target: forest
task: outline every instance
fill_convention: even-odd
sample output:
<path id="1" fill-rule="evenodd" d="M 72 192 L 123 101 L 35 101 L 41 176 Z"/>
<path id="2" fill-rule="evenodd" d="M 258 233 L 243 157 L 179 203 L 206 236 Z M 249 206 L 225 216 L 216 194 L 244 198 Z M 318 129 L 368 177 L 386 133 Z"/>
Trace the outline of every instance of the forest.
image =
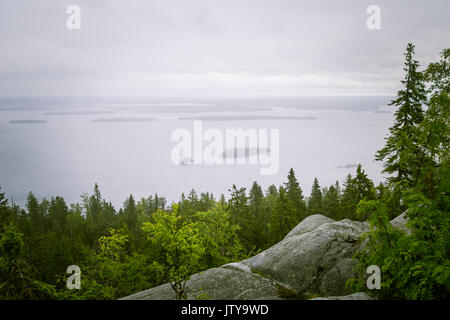
<path id="1" fill-rule="evenodd" d="M 278 242 L 301 221 L 311 214 L 322 214 L 335 220 L 348 219 L 368 222 L 372 228 L 365 236 L 370 238 L 368 249 L 357 253 L 358 268 L 362 273 L 368 265 L 379 265 L 383 273 L 382 289 L 370 293 L 380 299 L 448 299 L 450 290 L 449 189 L 450 49 L 443 50 L 439 61 L 431 63 L 421 71 L 419 62 L 414 59 L 414 44 L 408 44 L 405 54 L 404 75 L 400 89 L 390 105 L 395 109 L 394 124 L 386 135 L 385 145 L 375 154 L 375 160 L 383 162 L 388 179 L 377 185 L 368 177 L 361 165 L 343 181 L 322 187 L 316 178 L 308 197 L 303 191 L 293 169 L 288 172 L 286 181 L 278 186 L 272 185 L 265 190 L 255 181 L 249 190 L 235 185 L 230 187 L 228 201 L 223 194 L 217 197 L 207 192 L 199 194 L 194 190 L 182 195 L 179 201 L 169 204 L 163 196 L 156 194 L 139 200 L 130 195 L 125 201 L 122 208 L 116 208 L 102 196 L 99 186 L 95 183 L 92 194 L 82 194 L 80 203 L 68 204 L 61 196 L 39 199 L 30 191 L 24 208 L 10 202 L 0 188 L 0 299 L 117 299 L 170 281 L 178 299 L 185 298 L 185 282 L 194 273 L 252 256 Z M 75 264 L 81 268 L 81 288 L 70 290 L 66 286 L 67 267 Z M 409 234 L 392 228 L 389 220 L 405 212 L 408 220 Z M 357 290 L 365 291 L 364 283 L 352 278 L 347 285 Z"/>

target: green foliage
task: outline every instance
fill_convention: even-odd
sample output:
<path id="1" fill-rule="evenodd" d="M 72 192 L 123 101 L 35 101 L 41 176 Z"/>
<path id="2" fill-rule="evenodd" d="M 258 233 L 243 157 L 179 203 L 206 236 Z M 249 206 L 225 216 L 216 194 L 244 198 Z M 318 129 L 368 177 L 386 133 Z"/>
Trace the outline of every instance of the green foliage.
<path id="1" fill-rule="evenodd" d="M 307 214 L 307 210 L 306 205 L 304 199 L 302 190 L 296 177 L 293 168 L 291 168 L 288 174 L 288 182 L 284 184 L 286 191 L 287 195 L 287 199 L 290 207 L 293 212 L 290 214 L 295 215 L 297 223 L 306 218 Z"/>
<path id="2" fill-rule="evenodd" d="M 364 199 L 368 200 L 372 200 L 376 198 L 376 194 L 373 182 L 369 179 L 360 165 L 358 165 L 356 175 L 354 178 L 350 175 L 348 175 L 344 183 L 344 191 L 342 197 L 342 218 L 347 218 L 353 220 L 359 219 L 360 220 L 364 220 L 368 217 L 361 215 L 357 217 L 357 206 L 360 201 Z"/>
<path id="3" fill-rule="evenodd" d="M 99 256 L 103 258 L 111 260 L 117 262 L 123 261 L 126 254 L 127 245 L 129 241 L 128 236 L 114 229 L 110 229 L 110 236 L 104 236 L 100 237 L 98 241 L 99 245 Z"/>
<path id="4" fill-rule="evenodd" d="M 450 296 L 450 252 L 449 237 L 450 213 L 449 130 L 449 118 L 450 101 L 448 96 L 450 88 L 449 49 L 443 51 L 441 61 L 431 64 L 423 74 L 418 74 L 415 69 L 419 63 L 411 61 L 414 46 L 408 46 L 406 60 L 408 81 L 404 82 L 406 90 L 400 91 L 397 101 L 400 108 L 396 115 L 396 122 L 390 131 L 386 146 L 377 155 L 378 160 L 386 160 L 386 172 L 397 174 L 389 187 L 382 186 L 378 188 L 378 200 L 362 200 L 358 206 L 358 215 L 368 217 L 372 229 L 367 235 L 370 240 L 364 250 L 356 254 L 359 261 L 357 268 L 362 274 L 368 265 L 377 265 L 381 267 L 382 275 L 381 289 L 371 293 L 385 299 L 439 299 L 448 300 Z M 404 233 L 393 228 L 390 223 L 392 212 L 400 207 L 406 208 L 405 215 L 408 220 L 407 227 L 410 233 Z M 425 78 L 429 83 L 431 95 L 427 103 L 429 108 L 422 115 L 423 86 L 418 82 Z M 353 279 L 352 283 L 356 290 L 364 288 L 364 282 Z"/>
<path id="5" fill-rule="evenodd" d="M 267 191 L 267 195 L 265 201 L 267 210 L 268 236 L 267 246 L 265 248 L 278 242 L 284 238 L 290 231 L 308 215 L 307 208 L 304 199 L 303 194 L 293 169 L 291 168 L 287 176 L 288 181 L 281 186 L 277 190 L 275 186 L 270 186 Z"/>
<path id="6" fill-rule="evenodd" d="M 322 203 L 322 211 L 324 215 L 334 220 L 339 220 L 341 217 L 341 192 L 338 180 L 336 183 L 328 188 L 323 188 L 322 192 L 323 196 Z"/>
<path id="7" fill-rule="evenodd" d="M 8 259 L 14 259 L 21 255 L 24 246 L 23 235 L 17 231 L 17 229 L 14 225 L 10 224 L 5 229 L 0 239 L 0 248 L 2 256 Z"/>
<path id="8" fill-rule="evenodd" d="M 407 190 L 404 199 L 408 206 L 408 210 L 406 216 L 410 219 L 407 225 L 411 231 L 410 235 L 395 229 L 391 226 L 386 207 L 380 200 L 362 201 L 358 206 L 358 214 L 368 214 L 370 218 L 371 231 L 367 235 L 370 240 L 366 248 L 356 255 L 359 260 L 358 269 L 361 273 L 365 273 L 365 268 L 370 265 L 380 265 L 382 275 L 381 290 L 371 291 L 370 294 L 375 294 L 382 299 L 448 299 L 450 291 L 450 265 L 449 261 L 450 247 L 448 242 L 450 219 L 448 212 L 441 211 L 421 194 L 412 190 Z M 361 281 L 355 283 L 355 289 L 365 289 L 365 283 Z"/>
<path id="9" fill-rule="evenodd" d="M 1 190 L 1 186 L 0 189 L 0 227 L 4 226 L 11 218 L 10 217 L 10 211 L 8 207 L 8 201 L 5 197 L 5 193 L 2 193 Z"/>
<path id="10" fill-rule="evenodd" d="M 310 197 L 308 203 L 309 214 L 311 215 L 316 214 L 321 214 L 322 212 L 322 192 L 318 181 L 316 177 L 313 182 L 313 184 Z"/>
<path id="11" fill-rule="evenodd" d="M 249 194 L 248 221 L 245 223 L 248 225 L 240 227 L 248 231 L 248 240 L 257 251 L 264 249 L 267 243 L 269 211 L 267 209 L 264 202 L 264 196 L 263 191 L 260 185 L 255 181 L 253 184 Z"/>
<path id="12" fill-rule="evenodd" d="M 409 43 L 405 56 L 405 78 L 403 86 L 391 104 L 396 107 L 395 121 L 384 146 L 376 155 L 377 160 L 384 161 L 385 171 L 391 175 L 386 183 L 380 183 L 376 188 L 359 164 L 354 176 L 348 175 L 341 188 L 339 182 L 321 189 L 318 179 L 314 181 L 307 205 L 301 188 L 293 169 L 289 171 L 286 182 L 279 187 L 271 185 L 265 190 L 255 181 L 250 190 L 232 185 L 228 202 L 223 194 L 218 201 L 208 192 L 198 194 L 193 189 L 176 204 L 167 207 L 165 199 L 157 194 L 136 201 L 131 194 L 118 211 L 103 198 L 96 183 L 92 195 L 83 194 L 81 203 L 67 205 L 62 197 L 39 200 L 30 192 L 24 209 L 6 200 L 5 193 L 0 192 L 0 299 L 116 299 L 170 281 L 177 298 L 186 298 L 190 289 L 186 287 L 187 280 L 196 272 L 246 258 L 271 246 L 279 241 L 309 214 L 323 214 L 335 220 L 347 218 L 370 222 L 370 230 L 367 234 L 364 249 L 359 252 L 357 270 L 363 275 L 368 265 L 379 265 L 382 271 L 382 289 L 369 292 L 381 298 L 394 299 L 449 299 L 450 269 L 449 259 L 450 165 L 449 149 L 450 141 L 450 49 L 443 50 L 440 61 L 430 64 L 424 72 L 418 72 L 419 63 L 413 59 L 414 46 Z M 81 269 L 81 290 L 66 289 L 66 270 L 69 265 L 78 265 Z M 409 221 L 407 225 L 410 232 L 406 233 L 392 227 L 390 220 L 404 212 Z M 349 281 L 355 290 L 365 290 L 366 286 L 363 277 Z M 208 298 L 200 292 L 193 295 L 201 298 Z"/>
<path id="13" fill-rule="evenodd" d="M 57 295 L 54 287 L 33 279 L 33 270 L 22 257 L 24 245 L 23 236 L 14 225 L 10 224 L 5 229 L 0 238 L 0 299 L 40 299 L 53 298 Z"/>
<path id="14" fill-rule="evenodd" d="M 186 299 L 187 295 L 186 282 L 192 274 L 198 271 L 198 266 L 205 249 L 202 245 L 198 227 L 195 223 L 183 222 L 181 216 L 177 215 L 178 205 L 174 205 L 172 212 L 167 212 L 160 210 L 153 215 L 154 223 L 147 222 L 143 224 L 142 230 L 148 233 L 149 240 L 154 244 L 160 247 L 160 251 L 163 257 L 160 261 L 156 262 L 161 268 L 170 282 L 177 299 Z"/>
<path id="15" fill-rule="evenodd" d="M 398 182 L 404 180 L 412 181 L 413 177 L 413 173 L 409 164 L 417 157 L 408 157 L 417 151 L 417 142 L 415 138 L 417 131 L 417 125 L 422 122 L 424 118 L 423 105 L 426 101 L 426 92 L 423 74 L 418 71 L 419 63 L 413 59 L 414 51 L 414 44 L 408 43 L 405 55 L 405 78 L 402 82 L 404 88 L 398 91 L 397 98 L 392 101 L 391 105 L 398 107 L 395 113 L 395 124 L 389 129 L 390 135 L 386 140 L 386 146 L 377 152 L 376 159 L 380 161 L 385 161 L 385 167 L 384 172 L 397 174 L 397 176 L 389 178 L 391 182 Z"/>
<path id="16" fill-rule="evenodd" d="M 199 264 L 201 269 L 206 269 L 212 266 L 218 266 L 238 260 L 246 258 L 245 251 L 241 244 L 237 233 L 239 228 L 238 226 L 232 224 L 230 214 L 229 214 L 222 205 L 205 212 L 197 212 L 197 224 L 202 247 L 205 249 Z"/>
<path id="17" fill-rule="evenodd" d="M 278 191 L 278 196 L 275 201 L 272 214 L 270 215 L 269 222 L 269 228 L 271 244 L 275 244 L 284 238 L 298 223 L 297 217 L 294 210 L 293 211 L 292 205 L 288 199 L 288 195 L 284 187 L 281 186 Z"/>

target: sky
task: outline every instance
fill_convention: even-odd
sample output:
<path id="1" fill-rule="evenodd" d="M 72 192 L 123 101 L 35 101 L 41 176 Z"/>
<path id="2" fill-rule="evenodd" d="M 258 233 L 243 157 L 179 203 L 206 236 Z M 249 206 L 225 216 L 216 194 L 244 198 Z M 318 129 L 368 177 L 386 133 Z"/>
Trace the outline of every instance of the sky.
<path id="1" fill-rule="evenodd" d="M 0 96 L 97 96 L 120 97 L 243 97 L 333 95 L 393 95 L 398 90 L 403 73 L 403 55 L 407 42 L 416 44 L 416 57 L 423 67 L 439 58 L 439 53 L 450 45 L 450 0 L 418 0 L 389 1 L 373 0 L 329 1 L 271 0 L 71 0 L 1 0 L 0 5 Z M 70 15 L 65 12 L 69 5 L 78 5 L 81 11 L 81 30 L 69 30 L 65 24 Z M 377 5 L 381 11 L 381 30 L 369 30 L 366 25 L 369 14 L 365 11 L 369 5 Z"/>

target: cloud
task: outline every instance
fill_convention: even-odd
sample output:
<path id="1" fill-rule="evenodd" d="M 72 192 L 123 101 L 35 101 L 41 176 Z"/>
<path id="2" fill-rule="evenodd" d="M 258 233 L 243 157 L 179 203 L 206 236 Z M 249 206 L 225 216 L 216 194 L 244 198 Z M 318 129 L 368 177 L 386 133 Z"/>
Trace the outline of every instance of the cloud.
<path id="1" fill-rule="evenodd" d="M 233 95 L 242 96 L 253 95 L 334 94 L 365 93 L 370 94 L 393 93 L 397 90 L 402 72 L 403 52 L 407 42 L 412 41 L 416 44 L 417 57 L 424 65 L 436 59 L 446 43 L 450 29 L 450 23 L 446 14 L 450 8 L 449 1 L 437 0 L 431 4 L 420 1 L 378 1 L 382 17 L 382 30 L 372 31 L 366 28 L 366 8 L 371 2 L 363 0 L 338 1 L 328 0 L 314 2 L 293 0 L 270 1 L 266 0 L 192 0 L 183 2 L 174 0 L 128 1 L 122 0 L 32 1 L 17 0 L 0 2 L 0 95 L 131 95 L 176 95 Z M 77 3 L 81 9 L 82 26 L 80 31 L 69 31 L 66 27 L 66 6 Z"/>

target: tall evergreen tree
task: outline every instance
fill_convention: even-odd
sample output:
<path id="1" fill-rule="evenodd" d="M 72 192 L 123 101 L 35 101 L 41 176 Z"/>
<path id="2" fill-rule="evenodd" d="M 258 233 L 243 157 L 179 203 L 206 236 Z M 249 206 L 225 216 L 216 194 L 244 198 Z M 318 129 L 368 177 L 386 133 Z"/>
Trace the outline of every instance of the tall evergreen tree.
<path id="1" fill-rule="evenodd" d="M 366 200 L 372 200 L 376 197 L 374 185 L 371 179 L 369 179 L 367 175 L 363 169 L 362 168 L 361 164 L 359 164 L 357 168 L 357 170 L 355 178 L 355 183 L 358 190 L 358 196 L 359 200 L 366 198 Z"/>
<path id="2" fill-rule="evenodd" d="M 344 183 L 344 189 L 341 202 L 342 208 L 342 217 L 347 218 L 351 220 L 356 220 L 357 218 L 356 214 L 357 206 L 360 201 L 364 199 L 368 200 L 372 200 L 376 198 L 376 194 L 374 185 L 372 181 L 367 176 L 367 175 L 359 163 L 356 174 L 354 178 L 349 174 L 346 179 Z M 367 217 L 359 217 L 363 220 Z"/>
<path id="3" fill-rule="evenodd" d="M 5 195 L 4 191 L 2 194 L 1 189 L 1 185 L 0 187 L 0 232 L 2 228 L 2 227 L 6 225 L 6 224 L 10 219 L 10 211 L 8 207 L 8 201 L 5 196 Z"/>
<path id="4" fill-rule="evenodd" d="M 324 215 L 332 219 L 336 220 L 340 220 L 340 194 L 339 185 L 337 181 L 336 184 L 332 185 L 328 188 L 323 188 L 323 194 L 322 211 Z"/>
<path id="5" fill-rule="evenodd" d="M 49 218 L 51 222 L 51 226 L 54 231 L 60 234 L 64 233 L 65 229 L 68 212 L 68 208 L 65 201 L 62 197 L 57 197 L 51 199 L 49 210 Z"/>
<path id="6" fill-rule="evenodd" d="M 228 202 L 228 208 L 231 216 L 231 220 L 235 225 L 239 226 L 238 235 L 241 241 L 247 252 L 251 252 L 255 249 L 255 245 L 253 241 L 252 232 L 250 231 L 252 218 L 250 214 L 248 199 L 249 199 L 246 193 L 246 188 L 238 188 L 234 184 L 230 190 L 231 194 L 230 198 Z"/>
<path id="7" fill-rule="evenodd" d="M 45 228 L 45 217 L 41 207 L 38 200 L 31 191 L 27 197 L 27 201 L 26 206 L 28 210 L 28 214 L 30 218 L 29 220 L 31 229 L 35 233 L 43 233 L 43 232 Z"/>
<path id="8" fill-rule="evenodd" d="M 287 197 L 293 209 L 295 216 L 296 220 L 299 222 L 304 219 L 307 215 L 306 208 L 302 191 L 295 175 L 295 171 L 291 168 L 288 175 L 288 182 L 284 184 L 286 189 Z"/>
<path id="9" fill-rule="evenodd" d="M 314 178 L 311 194 L 308 203 L 309 215 L 315 214 L 321 214 L 322 212 L 322 192 L 318 181 L 317 178 Z"/>
<path id="10" fill-rule="evenodd" d="M 269 221 L 269 232 L 270 236 L 269 240 L 271 244 L 275 244 L 281 240 L 296 226 L 298 222 L 294 214 L 292 214 L 292 207 L 288 199 L 288 196 L 286 190 L 283 186 L 280 186 L 278 190 L 278 196 L 276 199 Z"/>
<path id="11" fill-rule="evenodd" d="M 206 192 L 202 192 L 200 196 L 199 203 L 199 211 L 207 211 L 213 208 L 214 207 L 216 202 L 212 193 Z"/>
<path id="12" fill-rule="evenodd" d="M 419 125 L 417 131 L 418 151 L 409 154 L 410 158 L 408 162 L 413 174 L 412 187 L 421 186 L 424 193 L 431 197 L 436 197 L 435 190 L 433 186 L 437 184 L 434 180 L 436 175 L 436 168 L 442 167 L 448 161 L 448 157 L 450 146 L 450 49 L 445 49 L 441 54 L 441 58 L 439 62 L 431 63 L 424 73 L 426 79 L 430 86 L 430 96 L 424 120 Z"/>
<path id="13" fill-rule="evenodd" d="M 137 236 L 136 235 L 138 230 L 138 216 L 136 208 L 136 203 L 131 193 L 129 197 L 125 202 L 124 205 L 124 209 L 123 211 L 125 222 L 128 227 L 133 238 Z"/>
<path id="14" fill-rule="evenodd" d="M 266 209 L 264 205 L 264 195 L 261 186 L 255 181 L 252 186 L 249 193 L 249 210 L 251 222 L 250 220 L 249 222 L 251 226 L 250 231 L 252 235 L 252 241 L 257 249 L 264 249 L 267 242 L 267 221 L 268 217 Z"/>
<path id="15" fill-rule="evenodd" d="M 342 196 L 341 204 L 342 212 L 341 218 L 346 218 L 351 220 L 355 220 L 356 216 L 356 207 L 359 201 L 358 192 L 358 187 L 356 186 L 355 179 L 349 174 L 348 174 L 343 184 L 344 188 Z"/>
<path id="16" fill-rule="evenodd" d="M 220 198 L 218 202 L 218 205 L 223 208 L 226 207 L 226 202 L 224 194 L 221 194 Z"/>
<path id="17" fill-rule="evenodd" d="M 382 149 L 378 151 L 375 158 L 379 161 L 384 161 L 384 172 L 392 174 L 396 173 L 396 177 L 392 177 L 391 181 L 395 182 L 404 181 L 411 182 L 413 179 L 413 174 L 406 158 L 407 154 L 416 152 L 416 125 L 422 122 L 424 118 L 424 114 L 422 106 L 426 102 L 427 94 L 422 73 L 417 70 L 419 66 L 418 61 L 413 59 L 414 51 L 414 45 L 408 42 L 405 55 L 405 77 L 402 83 L 404 88 L 397 92 L 397 97 L 389 104 L 398 107 L 395 113 L 395 124 L 389 129 L 390 134 L 386 139 L 386 145 Z"/>

